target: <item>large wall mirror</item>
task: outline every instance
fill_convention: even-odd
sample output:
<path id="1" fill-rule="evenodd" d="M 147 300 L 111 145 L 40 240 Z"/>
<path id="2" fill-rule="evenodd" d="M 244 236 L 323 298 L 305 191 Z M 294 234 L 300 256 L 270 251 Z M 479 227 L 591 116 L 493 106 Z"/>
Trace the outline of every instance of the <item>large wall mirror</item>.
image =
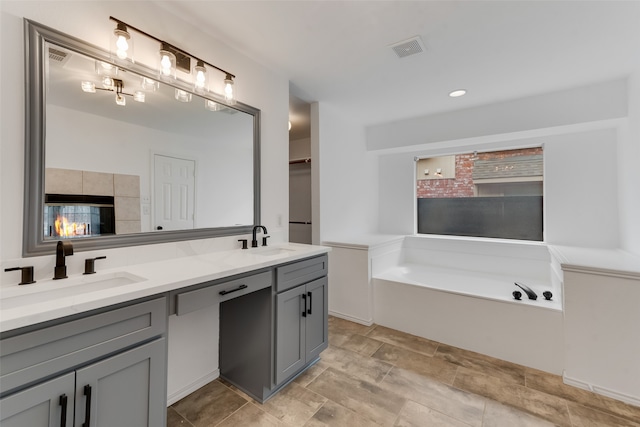
<path id="1" fill-rule="evenodd" d="M 58 240 L 71 238 L 76 249 L 87 250 L 205 238 L 248 233 L 254 224 L 259 224 L 260 188 L 259 182 L 260 110 L 238 102 L 230 106 L 214 93 L 195 94 L 190 84 L 179 80 L 160 82 L 154 70 L 143 65 L 113 61 L 109 52 L 29 20 L 25 20 L 27 67 L 25 210 L 23 254 L 29 256 L 53 253 Z"/>

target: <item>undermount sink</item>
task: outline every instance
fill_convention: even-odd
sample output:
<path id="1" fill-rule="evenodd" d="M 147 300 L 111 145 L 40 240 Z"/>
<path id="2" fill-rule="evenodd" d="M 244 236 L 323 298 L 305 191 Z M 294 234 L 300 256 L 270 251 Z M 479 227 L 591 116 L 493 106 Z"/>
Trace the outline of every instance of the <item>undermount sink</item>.
<path id="1" fill-rule="evenodd" d="M 8 289 L 0 289 L 0 309 L 9 309 L 21 306 L 40 303 L 55 299 L 70 297 L 81 294 L 123 286 L 148 280 L 136 275 L 125 272 L 114 272 L 112 273 L 100 273 L 93 275 L 84 275 L 66 279 L 56 280 L 50 279 L 39 281 L 34 284 L 29 285 L 15 286 Z"/>
<path id="2" fill-rule="evenodd" d="M 295 251 L 293 249 L 281 248 L 274 247 L 274 248 L 259 249 L 252 252 L 256 255 L 265 256 L 272 256 L 286 254 L 290 254 Z"/>

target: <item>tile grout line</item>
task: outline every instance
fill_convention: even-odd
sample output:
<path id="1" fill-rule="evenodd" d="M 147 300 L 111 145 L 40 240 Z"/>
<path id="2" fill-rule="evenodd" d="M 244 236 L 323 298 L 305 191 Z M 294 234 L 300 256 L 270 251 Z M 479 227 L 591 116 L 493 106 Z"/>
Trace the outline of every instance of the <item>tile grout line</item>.
<path id="1" fill-rule="evenodd" d="M 221 424 L 232 416 L 246 406 L 246 405 L 252 403 L 250 402 L 245 400 L 245 404 L 244 404 L 237 409 L 231 413 L 226 417 L 216 424 L 215 425 L 214 427 L 219 425 Z"/>
<path id="2" fill-rule="evenodd" d="M 173 409 L 176 413 L 177 414 L 187 422 L 191 427 L 195 427 L 193 423 L 184 415 L 179 412 L 173 405 L 169 405 L 171 406 L 167 407 Z M 187 427 L 189 427 L 188 425 Z"/>

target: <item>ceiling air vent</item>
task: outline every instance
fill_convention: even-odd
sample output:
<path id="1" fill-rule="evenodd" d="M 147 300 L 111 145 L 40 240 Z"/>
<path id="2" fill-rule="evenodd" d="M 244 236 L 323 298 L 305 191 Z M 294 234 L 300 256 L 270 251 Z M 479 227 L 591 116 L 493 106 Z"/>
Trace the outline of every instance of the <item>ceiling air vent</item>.
<path id="1" fill-rule="evenodd" d="M 69 58 L 69 53 L 65 51 L 61 50 L 51 47 L 48 48 L 49 54 L 49 59 L 59 64 L 59 65 L 63 65 Z"/>
<path id="2" fill-rule="evenodd" d="M 424 52 L 426 50 L 422 41 L 418 35 L 416 37 L 396 43 L 390 46 L 399 58 L 403 58 L 412 55 Z"/>

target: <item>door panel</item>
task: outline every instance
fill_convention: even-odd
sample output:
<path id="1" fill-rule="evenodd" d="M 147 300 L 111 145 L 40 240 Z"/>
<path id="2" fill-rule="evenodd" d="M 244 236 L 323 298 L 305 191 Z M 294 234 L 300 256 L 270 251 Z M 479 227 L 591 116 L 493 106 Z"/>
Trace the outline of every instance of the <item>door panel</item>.
<path id="1" fill-rule="evenodd" d="M 70 373 L 6 397 L 0 400 L 0 424 L 4 427 L 61 427 L 71 427 L 73 422 L 74 386 L 75 373 Z M 61 396 L 66 396 L 66 405 L 62 406 Z M 66 423 L 62 422 L 64 416 L 63 412 L 66 408 Z"/>
<path id="2" fill-rule="evenodd" d="M 194 229 L 195 195 L 195 160 L 182 159 L 155 154 L 154 159 L 154 229 L 172 230 Z"/>
<path id="3" fill-rule="evenodd" d="M 300 286 L 281 293 L 277 295 L 276 300 L 277 307 L 276 346 L 276 369 L 275 382 L 278 384 L 285 380 L 304 366 L 306 362 L 305 357 L 305 331 L 302 313 L 304 306 L 302 302 L 302 297 L 305 293 L 305 286 Z"/>
<path id="4" fill-rule="evenodd" d="M 163 406 L 166 401 L 166 391 L 163 380 L 166 371 L 164 338 L 152 342 L 93 364 L 77 371 L 75 416 L 77 426 L 89 419 L 90 423 L 86 427 L 105 427 L 116 426 L 139 427 L 151 427 L 165 425 L 166 408 Z M 90 387 L 90 398 L 84 389 Z M 86 415 L 89 407 L 89 416 Z"/>
<path id="5" fill-rule="evenodd" d="M 307 313 L 306 320 L 306 361 L 310 362 L 317 357 L 327 346 L 328 341 L 327 332 L 327 323 L 325 318 L 327 299 L 327 276 L 306 284 L 307 297 L 311 311 Z"/>

